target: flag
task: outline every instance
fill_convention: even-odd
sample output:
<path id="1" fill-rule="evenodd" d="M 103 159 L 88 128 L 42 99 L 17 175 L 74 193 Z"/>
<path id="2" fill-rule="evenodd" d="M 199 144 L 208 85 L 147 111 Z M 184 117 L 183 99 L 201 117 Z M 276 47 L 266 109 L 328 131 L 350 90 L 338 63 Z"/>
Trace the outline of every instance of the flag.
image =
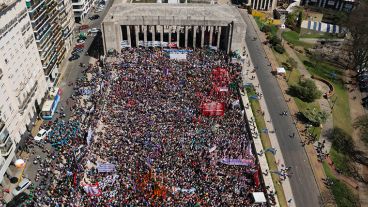
<path id="1" fill-rule="evenodd" d="M 88 184 L 83 186 L 83 188 L 87 194 L 87 195 L 92 197 L 93 196 L 101 196 L 102 194 L 101 188 L 100 190 L 99 188 L 99 184 L 98 182 L 94 184 L 89 184 L 88 186 Z"/>
<path id="2" fill-rule="evenodd" d="M 93 131 L 92 130 L 90 125 L 88 132 L 87 139 L 86 137 L 87 141 L 87 143 L 89 146 L 92 140 Z"/>

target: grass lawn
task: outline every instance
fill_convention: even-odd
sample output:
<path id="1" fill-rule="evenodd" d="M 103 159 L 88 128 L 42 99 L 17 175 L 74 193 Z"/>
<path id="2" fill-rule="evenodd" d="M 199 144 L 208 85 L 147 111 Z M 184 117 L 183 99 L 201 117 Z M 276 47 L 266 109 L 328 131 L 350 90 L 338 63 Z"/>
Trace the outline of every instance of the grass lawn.
<path id="1" fill-rule="evenodd" d="M 282 33 L 283 40 L 284 39 L 288 42 L 296 46 L 301 46 L 305 48 L 309 48 L 313 47 L 313 44 L 304 42 L 299 40 L 299 34 L 297 32 L 293 31 L 286 31 Z"/>
<path id="2" fill-rule="evenodd" d="M 253 114 L 254 114 L 256 123 L 260 136 L 261 141 L 264 149 L 266 149 L 272 147 L 270 140 L 268 135 L 262 132 L 262 129 L 266 128 L 265 120 L 264 119 L 261 113 L 258 112 L 261 111 L 259 100 L 249 99 Z M 281 184 L 279 184 L 279 177 L 276 173 L 271 173 L 272 178 L 277 195 L 280 206 L 287 206 L 287 203 L 283 188 Z M 269 166 L 270 171 L 278 171 L 275 158 L 271 153 L 264 153 L 264 155 L 266 155 L 267 162 Z M 248 97 L 252 96 L 256 94 L 254 88 L 248 87 L 246 88 Z"/>
<path id="3" fill-rule="evenodd" d="M 333 118 L 334 126 L 341 128 L 349 134 L 353 133 L 353 130 L 351 122 L 349 101 L 348 92 L 344 87 L 342 81 L 343 71 L 337 68 L 326 63 L 321 62 L 316 64 L 311 63 L 310 58 L 303 56 L 298 57 L 304 62 L 306 67 L 311 74 L 315 76 L 318 76 L 326 80 L 330 81 L 334 87 L 335 92 L 334 96 L 330 98 L 331 105 L 334 105 L 333 114 Z"/>
<path id="4" fill-rule="evenodd" d="M 338 207 L 358 207 L 357 198 L 353 193 L 352 190 L 344 183 L 338 180 L 332 173 L 327 163 L 324 160 L 323 164 L 323 167 L 328 178 L 329 178 L 333 181 L 333 185 L 330 188 L 333 195 L 335 199 L 337 206 Z"/>
<path id="5" fill-rule="evenodd" d="M 337 39 L 339 38 L 334 35 L 327 33 L 323 33 L 325 34 L 304 34 L 299 36 L 299 38 L 311 38 L 326 39 Z"/>

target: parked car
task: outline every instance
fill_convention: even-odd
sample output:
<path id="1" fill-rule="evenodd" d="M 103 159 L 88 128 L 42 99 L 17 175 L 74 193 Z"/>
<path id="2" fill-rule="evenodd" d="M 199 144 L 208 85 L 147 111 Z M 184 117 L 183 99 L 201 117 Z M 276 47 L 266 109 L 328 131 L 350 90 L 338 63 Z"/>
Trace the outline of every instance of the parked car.
<path id="1" fill-rule="evenodd" d="M 32 182 L 28 179 L 27 178 L 23 178 L 21 182 L 18 185 L 12 192 L 13 195 L 16 196 L 24 191 L 30 186 Z"/>
<path id="2" fill-rule="evenodd" d="M 88 18 L 91 20 L 95 20 L 99 18 L 100 16 L 96 14 L 97 15 L 94 15 Z"/>
<path id="3" fill-rule="evenodd" d="M 79 30 L 84 30 L 89 28 L 89 25 L 81 25 L 79 28 Z"/>
<path id="4" fill-rule="evenodd" d="M 97 28 L 93 28 L 87 31 L 90 33 L 97 33 L 101 30 Z"/>
<path id="5" fill-rule="evenodd" d="M 77 42 L 78 44 L 82 44 L 85 43 L 85 40 L 81 39 L 78 39 Z"/>
<path id="6" fill-rule="evenodd" d="M 49 133 L 51 131 L 51 127 L 50 129 L 41 129 L 34 138 L 34 140 L 39 141 L 45 139 L 45 138 Z"/>
<path id="7" fill-rule="evenodd" d="M 79 58 L 80 56 L 77 54 L 72 54 L 72 55 L 69 59 L 69 61 L 73 61 Z"/>

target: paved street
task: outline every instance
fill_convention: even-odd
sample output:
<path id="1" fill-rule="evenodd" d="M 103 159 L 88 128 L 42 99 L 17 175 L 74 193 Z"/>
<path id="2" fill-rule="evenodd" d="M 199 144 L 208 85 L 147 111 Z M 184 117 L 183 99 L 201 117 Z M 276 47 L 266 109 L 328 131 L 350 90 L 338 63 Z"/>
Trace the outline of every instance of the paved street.
<path id="1" fill-rule="evenodd" d="M 246 41 L 250 55 L 255 66 L 257 75 L 263 90 L 263 94 L 275 129 L 285 162 L 285 166 L 291 166 L 294 173 L 290 180 L 296 206 L 306 207 L 319 206 L 319 191 L 314 176 L 304 149 L 302 148 L 300 143 L 301 139 L 298 135 L 297 131 L 289 112 L 289 116 L 285 117 L 280 115 L 282 111 L 289 111 L 281 90 L 275 78 L 271 73 L 271 66 L 262 47 L 261 43 L 258 39 L 254 40 L 252 38 L 257 36 L 256 32 L 247 14 L 243 15 L 243 17 L 247 24 L 247 32 Z M 292 139 L 288 136 L 293 133 L 297 135 Z"/>

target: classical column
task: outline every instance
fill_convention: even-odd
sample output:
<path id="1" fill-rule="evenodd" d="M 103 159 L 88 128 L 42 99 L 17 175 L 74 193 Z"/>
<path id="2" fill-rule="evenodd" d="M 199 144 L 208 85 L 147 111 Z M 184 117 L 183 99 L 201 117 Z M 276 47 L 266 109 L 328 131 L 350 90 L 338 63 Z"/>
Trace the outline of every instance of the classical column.
<path id="1" fill-rule="evenodd" d="M 198 26 L 194 26 L 193 29 L 193 48 L 196 48 L 196 33 Z"/>
<path id="2" fill-rule="evenodd" d="M 345 3 L 343 2 L 341 2 L 339 11 L 342 11 L 343 8 Z"/>
<path id="3" fill-rule="evenodd" d="M 121 52 L 121 47 L 122 49 L 121 44 L 123 39 L 122 34 L 122 29 L 120 24 L 115 24 L 115 30 L 117 38 L 116 46 L 116 50 L 120 52 Z"/>
<path id="4" fill-rule="evenodd" d="M 217 41 L 217 49 L 221 48 L 220 47 L 220 42 L 221 30 L 221 26 L 218 26 L 218 30 Z"/>
<path id="5" fill-rule="evenodd" d="M 335 9 L 338 9 L 339 3 L 341 1 L 336 1 Z"/>
<path id="6" fill-rule="evenodd" d="M 323 8 L 325 8 L 328 2 L 328 0 L 324 0 L 324 3 Z"/>
<path id="7" fill-rule="evenodd" d="M 164 30 L 164 26 L 163 25 L 161 26 L 160 37 L 161 47 L 163 47 L 163 36 Z"/>
<path id="8" fill-rule="evenodd" d="M 272 2 L 272 0 L 269 0 L 268 3 L 267 10 L 273 5 L 271 4 Z M 273 9 L 272 8 L 272 10 L 273 10 Z"/>
<path id="9" fill-rule="evenodd" d="M 228 28 L 227 29 L 227 45 L 228 43 L 227 48 L 227 53 L 229 53 L 231 48 L 230 49 L 231 45 L 232 30 L 232 24 L 229 24 Z"/>
<path id="10" fill-rule="evenodd" d="M 134 26 L 135 28 L 136 43 L 136 47 L 139 47 L 139 26 Z"/>
<path id="11" fill-rule="evenodd" d="M 319 7 L 322 7 L 322 2 L 325 0 L 319 0 Z"/>
<path id="12" fill-rule="evenodd" d="M 156 39 L 155 41 L 156 31 L 156 25 L 153 25 L 152 28 L 152 35 L 153 47 L 155 47 L 155 43 Z"/>
<path id="13" fill-rule="evenodd" d="M 264 9 L 265 0 L 260 0 L 261 2 L 261 10 L 265 10 Z"/>
<path id="14" fill-rule="evenodd" d="M 127 30 L 127 36 L 129 47 L 132 47 L 131 41 L 130 26 L 131 25 L 128 25 L 126 26 Z"/>
<path id="15" fill-rule="evenodd" d="M 176 27 L 177 39 L 177 45 L 178 49 L 180 46 L 179 42 L 180 44 L 180 30 L 179 26 Z"/>
<path id="16" fill-rule="evenodd" d="M 185 28 L 185 48 L 189 47 L 188 46 L 188 26 L 184 26 Z"/>
<path id="17" fill-rule="evenodd" d="M 204 36 L 206 28 L 206 26 L 201 26 L 201 48 L 205 47 L 204 46 Z"/>
<path id="18" fill-rule="evenodd" d="M 171 33 L 172 27 L 170 26 L 168 26 L 169 35 L 169 39 L 168 43 L 171 44 Z"/>
<path id="19" fill-rule="evenodd" d="M 212 38 L 213 35 L 213 26 L 210 26 L 210 31 L 209 42 L 209 46 L 213 46 L 212 45 L 213 36 Z"/>
<path id="20" fill-rule="evenodd" d="M 144 42 L 143 40 L 144 47 L 147 47 L 147 25 L 142 25 L 144 37 Z"/>

